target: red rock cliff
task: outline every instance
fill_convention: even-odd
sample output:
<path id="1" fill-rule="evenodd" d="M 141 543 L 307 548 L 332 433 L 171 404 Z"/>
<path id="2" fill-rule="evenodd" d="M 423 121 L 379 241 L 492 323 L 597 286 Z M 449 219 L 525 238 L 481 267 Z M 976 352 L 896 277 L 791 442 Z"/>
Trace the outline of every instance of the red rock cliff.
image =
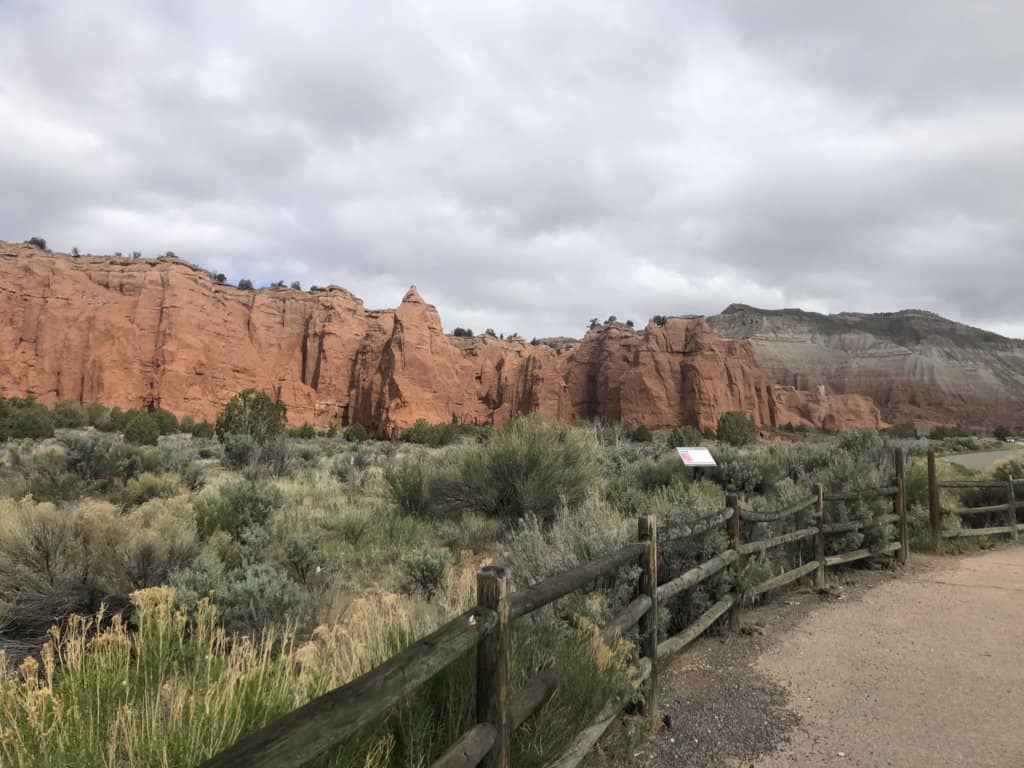
<path id="1" fill-rule="evenodd" d="M 744 409 L 762 426 L 789 422 L 825 426 L 879 425 L 879 413 L 869 399 L 853 395 L 824 397 L 776 388 L 761 369 L 750 342 L 724 339 L 701 318 L 670 318 L 664 326 L 650 325 L 640 334 L 622 324 L 593 328 L 580 343 L 561 350 L 487 337 L 468 339 L 446 337 L 437 311 L 412 288 L 395 310 L 367 310 L 359 299 L 339 287 L 309 292 L 281 289 L 247 291 L 215 283 L 206 271 L 177 260 L 135 260 L 95 257 L 71 258 L 0 242 L 0 391 L 7 396 L 33 394 L 43 401 L 101 402 L 126 408 L 163 407 L 181 415 L 212 419 L 233 393 L 256 386 L 283 399 L 292 424 L 345 425 L 357 421 L 385 436 L 418 420 L 501 423 L 518 414 L 543 412 L 565 422 L 594 418 L 656 428 L 685 424 L 712 427 L 724 411 Z"/>

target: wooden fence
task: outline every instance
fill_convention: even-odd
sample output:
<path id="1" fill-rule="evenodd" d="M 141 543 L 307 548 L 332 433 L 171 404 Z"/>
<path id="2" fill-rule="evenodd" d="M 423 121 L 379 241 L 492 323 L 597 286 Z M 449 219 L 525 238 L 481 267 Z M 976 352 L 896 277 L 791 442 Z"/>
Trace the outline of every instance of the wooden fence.
<path id="1" fill-rule="evenodd" d="M 788 507 L 768 513 L 745 510 L 736 496 L 727 496 L 727 506 L 673 532 L 675 541 L 696 536 L 726 523 L 729 546 L 697 566 L 659 584 L 657 524 L 654 516 L 639 517 L 637 541 L 602 557 L 515 592 L 509 568 L 487 567 L 478 573 L 476 607 L 444 625 L 364 675 L 313 700 L 246 737 L 203 764 L 207 768 L 296 768 L 332 749 L 403 700 L 466 653 L 476 649 L 476 724 L 459 737 L 431 768 L 509 767 L 512 732 L 543 706 L 558 686 L 558 669 L 546 669 L 513 693 L 510 687 L 511 623 L 632 563 L 641 566 L 635 598 L 601 632 L 609 642 L 639 625 L 639 665 L 633 681 L 641 694 L 646 715 L 653 719 L 657 714 L 658 660 L 682 650 L 729 612 L 731 627 L 738 628 L 742 603 L 813 574 L 817 587 L 824 586 L 827 568 L 875 555 L 895 552 L 902 563 L 909 555 L 902 451 L 897 449 L 894 485 L 826 495 L 819 485 L 811 495 Z M 813 558 L 740 592 L 731 591 L 673 637 L 658 639 L 658 602 L 676 599 L 729 567 L 739 576 L 747 558 L 813 538 Z M 828 535 L 898 523 L 899 540 L 874 551 L 863 549 L 825 556 Z M 891 496 L 894 512 L 862 520 L 825 524 L 825 504 Z M 564 768 L 577 765 L 619 712 L 623 702 L 615 700 L 606 707 L 554 765 Z M 779 527 L 813 508 L 814 524 L 792 531 L 745 541 L 745 523 Z"/>
<path id="2" fill-rule="evenodd" d="M 1024 525 L 1019 524 L 1017 517 L 1018 507 L 1015 486 L 1024 484 L 1024 479 L 1011 477 L 1004 481 L 978 481 L 962 480 L 938 481 L 935 451 L 930 449 L 927 456 L 930 523 L 933 546 L 938 547 L 939 542 L 944 539 L 998 535 L 1008 535 L 1011 540 L 1016 540 L 1020 532 L 1024 531 Z M 964 491 L 987 490 L 1005 494 L 1005 503 L 974 506 L 959 505 L 952 507 L 943 507 L 940 498 L 941 489 Z M 947 514 L 961 517 L 961 527 L 944 532 L 944 518 Z M 981 520 L 981 526 L 963 525 L 965 518 L 975 521 Z M 1001 524 L 992 526 L 993 519 L 1002 516 Z"/>

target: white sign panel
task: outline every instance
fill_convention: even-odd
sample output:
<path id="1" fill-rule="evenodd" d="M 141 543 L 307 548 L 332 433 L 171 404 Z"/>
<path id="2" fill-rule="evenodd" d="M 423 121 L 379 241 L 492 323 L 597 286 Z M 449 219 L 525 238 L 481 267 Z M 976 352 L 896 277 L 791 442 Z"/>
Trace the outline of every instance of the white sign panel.
<path id="1" fill-rule="evenodd" d="M 707 448 L 699 447 L 677 447 L 676 450 L 684 464 L 688 467 L 715 467 L 716 463 L 710 452 Z"/>

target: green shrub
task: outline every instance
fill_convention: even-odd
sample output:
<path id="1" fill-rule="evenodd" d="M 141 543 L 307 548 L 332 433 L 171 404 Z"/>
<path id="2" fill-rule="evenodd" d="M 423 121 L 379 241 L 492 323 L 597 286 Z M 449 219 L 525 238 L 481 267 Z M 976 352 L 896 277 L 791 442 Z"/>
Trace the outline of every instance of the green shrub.
<path id="1" fill-rule="evenodd" d="M 653 442 L 653 435 L 647 427 L 643 425 L 639 425 L 630 433 L 630 439 L 635 442 L 646 443 Z"/>
<path id="2" fill-rule="evenodd" d="M 173 434 L 179 431 L 179 426 L 177 417 L 171 412 L 165 409 L 160 408 L 153 411 L 151 415 L 156 423 L 160 434 L 163 435 Z"/>
<path id="3" fill-rule="evenodd" d="M 421 461 L 412 460 L 387 467 L 384 472 L 384 478 L 389 496 L 400 509 L 406 513 L 418 517 L 429 517 L 433 510 L 428 485 L 428 473 Z"/>
<path id="4" fill-rule="evenodd" d="M 9 437 L 16 439 L 44 439 L 54 436 L 54 422 L 46 408 L 37 404 L 33 404 L 26 407 L 18 409 L 11 420 L 8 432 Z"/>
<path id="5" fill-rule="evenodd" d="M 343 435 L 344 439 L 349 442 L 354 442 L 358 443 L 366 441 L 368 438 L 368 434 L 366 429 L 360 422 L 356 422 L 344 428 Z"/>
<path id="6" fill-rule="evenodd" d="M 402 432 L 401 439 L 406 442 L 438 447 L 450 444 L 456 441 L 459 435 L 458 425 L 451 423 L 431 424 L 425 419 L 417 419 L 413 425 Z"/>
<path id="7" fill-rule="evenodd" d="M 280 535 L 276 560 L 284 567 L 291 578 L 299 584 L 306 585 L 314 574 L 318 564 L 322 559 L 322 553 L 320 548 L 321 532 L 307 527 L 296 527 L 288 526 Z"/>
<path id="8" fill-rule="evenodd" d="M 250 436 L 242 434 L 228 434 L 223 438 L 224 464 L 230 468 L 240 470 L 249 478 L 253 480 L 268 476 L 284 475 L 288 467 L 288 454 L 287 445 L 283 435 L 278 439 L 261 445 Z"/>
<path id="9" fill-rule="evenodd" d="M 213 600 L 221 617 L 222 623 L 229 632 L 249 633 L 284 623 L 289 618 L 294 620 L 302 615 L 308 599 L 307 593 L 284 572 L 265 563 L 255 563 L 243 567 L 232 574 L 221 593 L 214 593 Z"/>
<path id="10" fill-rule="evenodd" d="M 716 467 L 710 471 L 710 475 L 725 491 L 741 493 L 752 493 L 759 490 L 765 490 L 765 478 L 757 457 L 752 454 L 744 454 L 737 452 L 726 453 L 722 451 L 719 455 Z"/>
<path id="11" fill-rule="evenodd" d="M 284 498 L 280 491 L 272 485 L 238 481 L 220 486 L 215 493 L 200 499 L 196 505 L 197 526 L 201 536 L 208 537 L 216 531 L 221 530 L 228 532 L 237 539 L 250 527 L 265 525 L 274 511 L 282 507 L 284 503 Z"/>
<path id="12" fill-rule="evenodd" d="M 286 469 L 287 451 L 284 441 L 286 430 L 286 407 L 282 402 L 273 400 L 263 392 L 253 389 L 247 389 L 232 398 L 218 417 L 215 431 L 225 447 L 225 461 L 229 466 L 245 470 L 252 476 L 281 473 Z"/>
<path id="13" fill-rule="evenodd" d="M 202 421 L 195 423 L 191 430 L 192 435 L 197 438 L 212 438 L 215 433 L 213 425 L 205 421 Z"/>
<path id="14" fill-rule="evenodd" d="M 298 439 L 312 439 L 317 436 L 315 428 L 307 422 L 304 422 L 301 427 L 289 430 L 289 436 Z"/>
<path id="15" fill-rule="evenodd" d="M 85 411 L 78 403 L 70 402 L 62 402 L 54 405 L 51 411 L 52 420 L 56 428 L 62 428 L 75 429 L 80 428 L 86 424 L 87 420 L 87 415 Z"/>
<path id="16" fill-rule="evenodd" d="M 144 472 L 138 476 L 130 479 L 126 482 L 122 498 L 126 506 L 136 506 L 152 499 L 163 498 L 168 498 L 179 495 L 183 490 L 181 480 L 178 475 L 169 473 L 160 475 Z"/>
<path id="17" fill-rule="evenodd" d="M 308 597 L 307 593 L 282 571 L 264 563 L 253 563 L 230 569 L 210 550 L 202 553 L 190 567 L 178 571 L 171 576 L 170 582 L 176 589 L 175 602 L 180 606 L 194 606 L 200 598 L 209 597 L 216 608 L 220 622 L 229 633 L 253 634 L 297 616 L 304 610 Z"/>
<path id="18" fill-rule="evenodd" d="M 108 413 L 106 419 L 101 422 L 96 424 L 97 429 L 108 432 L 123 432 L 129 417 L 121 408 L 114 406 Z"/>
<path id="19" fill-rule="evenodd" d="M 445 571 L 454 561 L 449 550 L 442 548 L 429 547 L 417 550 L 403 558 L 402 563 L 408 586 L 421 592 L 429 600 L 436 594 L 441 585 Z"/>
<path id="20" fill-rule="evenodd" d="M 226 435 L 233 434 L 248 435 L 258 444 L 262 445 L 277 439 L 284 434 L 286 427 L 286 406 L 278 400 L 273 400 L 266 393 L 253 389 L 246 389 L 233 397 L 218 416 L 216 424 L 216 434 L 223 440 Z"/>
<path id="21" fill-rule="evenodd" d="M 718 440 L 733 446 L 743 446 L 755 442 L 757 438 L 757 429 L 753 422 L 745 412 L 739 411 L 732 411 L 724 413 L 719 419 L 716 434 Z"/>
<path id="22" fill-rule="evenodd" d="M 704 439 L 699 430 L 692 426 L 686 425 L 687 426 L 673 428 L 669 434 L 667 440 L 667 444 L 669 448 L 682 447 L 695 447 L 703 445 Z"/>
<path id="23" fill-rule="evenodd" d="M 132 416 L 125 427 L 124 432 L 125 440 L 134 445 L 156 445 L 160 435 L 160 431 L 155 419 L 149 413 L 139 412 Z"/>
<path id="24" fill-rule="evenodd" d="M 435 477 L 430 490 L 440 506 L 450 513 L 476 512 L 507 520 L 518 519 L 529 513 L 549 520 L 564 504 L 572 507 L 581 502 L 600 481 L 600 457 L 592 430 L 566 429 L 539 414 L 511 421 L 496 431 L 486 445 L 465 449 L 455 457 L 451 470 Z"/>
<path id="25" fill-rule="evenodd" d="M 86 407 L 86 420 L 89 425 L 100 430 L 105 431 L 110 419 L 110 409 L 100 403 L 93 403 Z"/>
<path id="26" fill-rule="evenodd" d="M 838 435 L 838 444 L 839 448 L 857 456 L 877 456 L 884 448 L 884 441 L 880 434 L 877 430 L 866 428 L 857 428 L 843 431 Z"/>

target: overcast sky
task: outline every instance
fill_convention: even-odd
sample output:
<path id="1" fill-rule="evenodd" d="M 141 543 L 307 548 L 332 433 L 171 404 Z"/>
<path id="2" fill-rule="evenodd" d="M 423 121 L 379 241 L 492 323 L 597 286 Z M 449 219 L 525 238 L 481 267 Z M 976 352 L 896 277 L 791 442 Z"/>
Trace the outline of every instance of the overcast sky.
<path id="1" fill-rule="evenodd" d="M 693 2 L 468 0 L 343 2 L 51 2 L 0 0 L 0 240 L 44 236 L 53 249 L 100 253 L 168 251 L 237 279 L 343 285 L 374 307 L 395 306 L 411 283 L 440 310 L 445 323 L 533 335 L 580 334 L 591 317 L 645 320 L 653 314 L 717 313 L 732 302 L 827 311 L 921 308 L 1024 338 L 1024 81 L 1023 6 L 1019 1 Z"/>

